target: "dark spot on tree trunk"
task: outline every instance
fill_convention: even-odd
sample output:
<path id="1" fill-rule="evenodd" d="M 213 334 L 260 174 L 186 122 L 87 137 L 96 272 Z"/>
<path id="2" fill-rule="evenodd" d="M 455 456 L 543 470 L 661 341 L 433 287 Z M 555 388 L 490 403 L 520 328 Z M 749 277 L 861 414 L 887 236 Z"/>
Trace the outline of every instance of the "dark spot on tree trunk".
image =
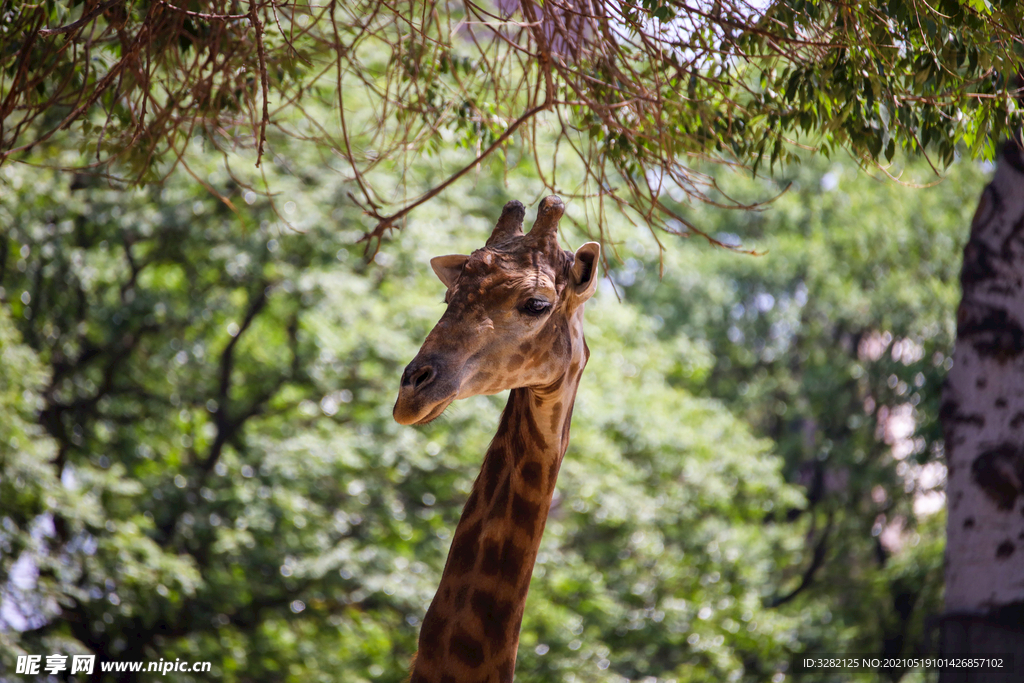
<path id="1" fill-rule="evenodd" d="M 1011 316 L 1007 310 L 973 302 L 969 304 L 965 301 L 962 306 L 966 311 L 964 319 L 958 327 L 958 339 L 969 340 L 980 356 L 994 359 L 1003 362 L 1016 358 L 1024 351 L 1024 330 L 1018 321 Z M 964 269 L 966 273 L 967 265 L 965 261 Z"/>
<path id="2" fill-rule="evenodd" d="M 1024 423 L 1024 411 L 1020 411 L 1014 415 L 1010 422 L 1010 427 L 1014 429 L 1019 429 Z"/>
<path id="3" fill-rule="evenodd" d="M 996 399 L 994 403 L 995 407 L 1001 409 L 1005 409 L 1008 404 L 1005 398 L 999 397 L 1001 398 Z"/>
<path id="4" fill-rule="evenodd" d="M 971 234 L 974 234 L 983 224 L 987 222 L 991 214 L 991 210 L 1002 203 L 1001 198 L 991 183 L 984 188 L 974 215 L 971 222 Z"/>
<path id="5" fill-rule="evenodd" d="M 996 558 L 1002 560 L 1009 558 L 1015 552 L 1015 546 L 1008 538 L 998 546 L 996 552 Z"/>
<path id="6" fill-rule="evenodd" d="M 1018 143 L 1013 140 L 1009 139 L 1004 142 L 1001 152 L 1003 159 L 1012 167 L 1019 172 L 1024 173 L 1024 153 Z"/>
<path id="7" fill-rule="evenodd" d="M 968 529 L 974 528 L 975 524 L 975 520 L 974 517 L 969 517 L 964 520 L 963 524 L 963 528 Z"/>
<path id="8" fill-rule="evenodd" d="M 964 291 L 968 291 L 978 284 L 992 278 L 997 271 L 994 267 L 993 260 L 994 255 L 983 242 L 972 237 L 964 249 L 964 256 L 961 274 L 961 283 Z M 958 314 L 965 313 L 962 303 Z M 962 324 L 961 316 L 958 315 L 958 322 Z"/>
<path id="9" fill-rule="evenodd" d="M 1008 511 L 1013 509 L 1018 496 L 1023 493 L 1020 488 L 1024 480 L 1024 446 L 1012 443 L 1004 443 L 982 452 L 973 462 L 971 468 L 973 480 L 996 504 L 999 509 Z"/>
<path id="10" fill-rule="evenodd" d="M 1019 237 L 1024 231 L 1024 216 L 1020 216 L 1022 217 L 1015 223 L 1011 232 L 1005 241 L 1002 246 L 1004 253 L 1008 253 L 1012 246 L 1011 241 Z M 1017 279 L 1017 285 L 1019 288 L 1021 280 Z"/>
<path id="11" fill-rule="evenodd" d="M 958 403 L 951 400 L 946 400 L 941 404 L 939 414 L 940 421 L 945 424 L 951 424 L 954 422 L 972 424 L 980 428 L 984 427 L 985 423 L 984 415 L 977 413 L 964 413 L 960 412 Z"/>

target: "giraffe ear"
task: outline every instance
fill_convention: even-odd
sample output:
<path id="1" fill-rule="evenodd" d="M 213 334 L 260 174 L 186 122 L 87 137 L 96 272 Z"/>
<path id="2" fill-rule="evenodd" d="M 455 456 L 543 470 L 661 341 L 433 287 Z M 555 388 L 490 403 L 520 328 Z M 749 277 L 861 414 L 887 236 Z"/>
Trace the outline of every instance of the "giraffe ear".
<path id="1" fill-rule="evenodd" d="M 600 256 L 600 245 L 596 242 L 588 242 L 580 247 L 575 253 L 573 266 L 571 271 L 576 295 L 583 301 L 589 299 L 595 292 L 598 280 L 598 267 Z"/>
<path id="2" fill-rule="evenodd" d="M 466 255 L 455 254 L 435 257 L 431 259 L 430 263 L 436 275 L 446 287 L 450 288 L 460 275 L 465 264 L 469 257 Z"/>

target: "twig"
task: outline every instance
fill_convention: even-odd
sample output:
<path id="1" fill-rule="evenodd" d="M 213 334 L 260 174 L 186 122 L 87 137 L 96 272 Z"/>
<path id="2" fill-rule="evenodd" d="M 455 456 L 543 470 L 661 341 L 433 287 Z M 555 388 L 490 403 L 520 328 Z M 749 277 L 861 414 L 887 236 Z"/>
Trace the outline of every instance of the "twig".
<path id="1" fill-rule="evenodd" d="M 176 6 L 169 3 L 164 0 L 158 0 L 159 4 L 171 10 L 185 15 L 190 17 L 213 21 L 221 21 L 245 19 L 250 15 L 246 14 L 210 14 L 191 11 Z"/>
<path id="2" fill-rule="evenodd" d="M 39 29 L 38 34 L 45 37 L 65 33 L 71 32 L 85 25 L 117 4 L 124 4 L 124 0 L 110 0 L 98 6 L 91 11 L 85 14 L 78 20 L 68 25 L 62 27 L 49 29 Z"/>
<path id="3" fill-rule="evenodd" d="M 266 139 L 266 128 L 269 118 L 269 85 L 267 72 L 265 51 L 263 41 L 263 26 L 258 16 L 256 0 L 250 0 L 250 10 L 249 14 L 250 20 L 256 32 L 256 42 L 259 59 L 263 99 L 262 115 L 258 143 L 258 151 L 256 167 L 260 167 Z"/>

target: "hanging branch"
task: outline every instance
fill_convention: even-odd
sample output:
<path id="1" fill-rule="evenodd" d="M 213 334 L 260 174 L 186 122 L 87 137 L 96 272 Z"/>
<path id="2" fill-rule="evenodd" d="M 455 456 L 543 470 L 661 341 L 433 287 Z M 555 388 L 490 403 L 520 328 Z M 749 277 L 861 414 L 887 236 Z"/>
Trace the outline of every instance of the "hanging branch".
<path id="1" fill-rule="evenodd" d="M 250 0 L 250 9 L 249 18 L 254 28 L 257 51 L 259 58 L 260 75 L 263 99 L 262 110 L 259 133 L 256 167 L 260 166 L 266 140 L 266 129 L 269 118 L 269 84 L 266 66 L 266 58 L 263 37 L 263 26 L 257 12 L 257 5 L 255 1 Z"/>

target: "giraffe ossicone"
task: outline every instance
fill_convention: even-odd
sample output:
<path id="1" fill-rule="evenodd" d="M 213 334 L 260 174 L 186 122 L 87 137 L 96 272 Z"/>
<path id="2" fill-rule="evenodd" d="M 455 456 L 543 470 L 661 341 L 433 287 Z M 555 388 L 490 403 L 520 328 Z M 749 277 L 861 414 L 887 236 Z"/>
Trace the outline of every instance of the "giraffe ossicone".
<path id="1" fill-rule="evenodd" d="M 526 596 L 561 462 L 569 442 L 569 427 L 578 384 L 589 355 L 583 333 L 583 307 L 597 287 L 600 246 L 587 242 L 574 253 L 559 248 L 557 230 L 565 206 L 556 195 L 541 201 L 532 230 L 523 234 L 524 207 L 518 200 L 507 203 L 486 245 L 469 255 L 439 256 L 430 264 L 446 289 L 447 309 L 403 374 L 393 416 L 400 424 L 424 424 L 438 417 L 455 398 L 512 391 L 458 524 L 439 587 L 423 621 L 410 683 L 511 683 Z"/>

